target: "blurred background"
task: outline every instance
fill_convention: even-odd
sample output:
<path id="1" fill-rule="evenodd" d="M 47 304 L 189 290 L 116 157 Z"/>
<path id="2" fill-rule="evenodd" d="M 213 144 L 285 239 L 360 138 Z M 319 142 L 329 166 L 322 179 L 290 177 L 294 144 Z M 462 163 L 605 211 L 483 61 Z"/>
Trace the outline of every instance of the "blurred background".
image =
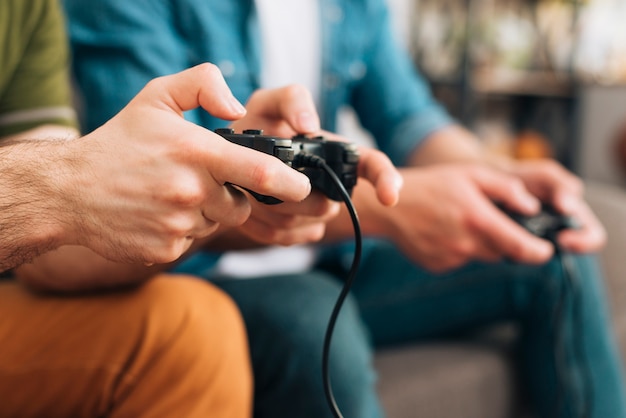
<path id="1" fill-rule="evenodd" d="M 476 133 L 494 151 L 520 158 L 553 157 L 585 180 L 587 200 L 608 231 L 608 244 L 601 254 L 616 336 L 624 364 L 626 356 L 626 266 L 623 261 L 626 236 L 626 0 L 388 0 L 398 36 L 410 52 L 415 64 L 430 82 L 434 93 L 455 117 Z M 376 357 L 382 400 L 390 417 L 407 418 L 416 416 L 502 418 L 528 417 L 511 363 L 506 334 L 495 333 L 468 343 L 434 344 L 379 352 Z M 347 110 L 340 128 L 350 137 L 361 135 L 354 119 Z"/>
<path id="2" fill-rule="evenodd" d="M 521 158 L 553 157 L 584 178 L 626 186 L 626 23 L 626 0 L 388 0 L 394 17 L 398 36 L 412 54 L 415 64 L 431 83 L 433 91 L 455 117 L 475 132 L 494 150 Z M 356 129 L 347 115 L 342 130 Z"/>

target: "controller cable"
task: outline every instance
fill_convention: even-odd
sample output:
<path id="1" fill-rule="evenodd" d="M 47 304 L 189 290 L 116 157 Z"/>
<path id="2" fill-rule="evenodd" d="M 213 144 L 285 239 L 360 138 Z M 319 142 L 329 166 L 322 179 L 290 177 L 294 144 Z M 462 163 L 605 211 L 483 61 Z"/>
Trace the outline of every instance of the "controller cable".
<path id="1" fill-rule="evenodd" d="M 316 168 L 321 169 L 330 177 L 346 206 L 352 220 L 355 237 L 355 247 L 353 261 L 341 291 L 331 313 L 324 338 L 322 364 L 322 375 L 325 395 L 334 418 L 343 418 L 334 396 L 329 371 L 330 347 L 335 326 L 342 306 L 349 292 L 357 273 L 360 262 L 362 250 L 362 236 L 359 219 L 350 196 L 342 182 L 331 167 L 319 156 L 308 154 L 298 154 L 294 160 L 294 166 L 305 168 Z M 564 277 L 563 286 L 561 297 L 555 313 L 555 322 L 559 323 L 557 329 L 563 329 L 562 323 L 565 318 L 565 312 L 568 302 L 572 304 L 575 329 L 582 324 L 582 315 L 580 307 L 580 285 L 571 254 L 564 252 L 559 246 L 555 244 L 555 254 L 559 259 Z M 556 341 L 555 362 L 556 360 L 557 377 L 561 382 L 559 393 L 557 397 L 557 409 L 561 409 L 563 398 L 562 388 L 569 380 L 566 375 L 565 353 L 563 334 L 559 333 L 555 337 Z M 573 355 L 581 366 L 579 379 L 582 386 L 586 384 L 591 385 L 589 366 L 582 345 L 578 344 L 575 348 Z M 586 396 L 578 406 L 580 418 L 587 418 L 592 410 L 593 398 L 591 387 L 586 392 Z M 566 297 L 571 294 L 571 298 Z"/>
<path id="2" fill-rule="evenodd" d="M 329 359 L 332 336 L 340 310 L 349 292 L 357 272 L 360 263 L 362 248 L 362 237 L 359 219 L 349 193 L 348 193 L 343 184 L 332 168 L 328 165 L 324 159 L 315 155 L 305 154 L 298 154 L 294 161 L 294 166 L 300 167 L 317 168 L 321 169 L 327 173 L 332 180 L 341 196 L 350 215 L 353 225 L 355 237 L 355 249 L 352 264 L 347 277 L 330 316 L 325 335 L 323 346 L 322 369 L 322 375 L 325 395 L 330 408 L 335 418 L 343 418 L 334 396 L 329 371 Z"/>
<path id="3" fill-rule="evenodd" d="M 533 222 L 525 217 L 510 213 L 502 205 L 498 205 L 502 210 L 511 215 L 513 219 L 533 234 L 550 241 L 553 245 L 554 251 L 554 257 L 560 266 L 561 274 L 558 290 L 559 294 L 550 321 L 553 328 L 553 350 L 554 369 L 557 386 L 549 417 L 561 416 L 565 411 L 566 401 L 577 418 L 588 418 L 593 408 L 593 384 L 589 362 L 585 354 L 583 344 L 575 341 L 566 346 L 568 335 L 572 340 L 583 324 L 582 311 L 582 297 L 581 278 L 575 265 L 574 255 L 559 245 L 557 237 L 558 231 L 567 228 L 579 228 L 574 220 L 562 221 L 555 225 L 544 225 L 539 216 L 539 223 Z M 565 399 L 566 389 L 573 393 L 579 392 L 582 396 L 576 397 L 576 402 Z M 567 316 L 571 314 L 571 327 L 566 329 L 565 325 Z M 571 363 L 576 364 L 576 368 L 569 367 Z M 548 213 L 552 213 L 554 209 L 548 208 Z"/>
<path id="4" fill-rule="evenodd" d="M 574 265 L 573 255 L 560 248 L 555 241 L 555 255 L 559 260 L 563 274 L 563 282 L 560 300 L 554 318 L 558 329 L 563 330 L 555 336 L 556 349 L 555 354 L 557 377 L 561 384 L 557 397 L 556 416 L 561 413 L 564 401 L 563 388 L 567 385 L 572 385 L 571 377 L 568 378 L 566 361 L 567 353 L 564 338 L 563 322 L 567 313 L 567 305 L 569 305 L 573 316 L 573 326 L 570 332 L 574 333 L 582 326 L 581 297 L 580 279 L 576 273 L 577 269 Z M 575 345 L 571 354 L 576 363 L 580 365 L 578 379 L 580 387 L 588 386 L 584 397 L 577 405 L 573 405 L 576 410 L 576 415 L 582 418 L 589 418 L 592 409 L 593 399 L 591 373 L 584 351 L 584 346 L 580 343 Z"/>

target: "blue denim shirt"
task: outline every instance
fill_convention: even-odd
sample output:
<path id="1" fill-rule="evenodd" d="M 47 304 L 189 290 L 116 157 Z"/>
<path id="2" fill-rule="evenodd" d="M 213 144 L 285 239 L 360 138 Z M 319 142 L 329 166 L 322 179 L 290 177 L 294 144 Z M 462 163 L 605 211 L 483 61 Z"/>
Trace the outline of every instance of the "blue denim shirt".
<path id="1" fill-rule="evenodd" d="M 253 0 L 63 0 L 66 9 L 73 53 L 75 75 L 84 97 L 86 131 L 94 129 L 116 114 L 153 77 L 174 73 L 207 61 L 218 65 L 235 96 L 243 103 L 259 85 L 261 65 L 260 34 Z M 322 85 L 320 114 L 323 128 L 334 132 L 339 109 L 347 105 L 354 108 L 363 126 L 372 133 L 380 149 L 387 153 L 397 166 L 404 165 L 407 157 L 429 134 L 454 122 L 434 99 L 426 83 L 415 71 L 408 54 L 394 41 L 385 0 L 320 0 L 322 45 Z M 219 255 L 200 251 L 176 267 L 177 271 L 209 277 Z M 226 126 L 227 122 L 221 121 L 200 109 L 185 113 L 187 119 L 211 129 Z"/>
<path id="2" fill-rule="evenodd" d="M 253 0 L 90 0 L 64 0 L 73 50 L 75 75 L 84 95 L 86 131 L 92 130 L 114 115 L 153 77 L 173 73 L 206 61 L 218 64 L 236 97 L 244 102 L 259 85 L 260 71 L 260 34 Z M 322 84 L 320 113 L 323 127 L 331 131 L 335 130 L 337 112 L 342 107 L 348 105 L 354 108 L 363 126 L 372 133 L 379 147 L 398 165 L 403 165 L 406 158 L 425 137 L 453 121 L 431 95 L 428 86 L 414 70 L 408 54 L 394 41 L 385 0 L 320 0 L 322 47 Z M 210 129 L 226 126 L 226 122 L 215 119 L 202 110 L 188 112 L 187 118 Z"/>

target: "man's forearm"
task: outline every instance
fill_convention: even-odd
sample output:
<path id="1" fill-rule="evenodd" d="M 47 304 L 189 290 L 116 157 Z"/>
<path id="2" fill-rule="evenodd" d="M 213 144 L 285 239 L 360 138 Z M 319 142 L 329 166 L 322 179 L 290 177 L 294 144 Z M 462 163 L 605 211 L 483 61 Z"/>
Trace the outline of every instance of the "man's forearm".
<path id="1" fill-rule="evenodd" d="M 407 166 L 422 167 L 434 164 L 461 162 L 481 162 L 491 165 L 500 165 L 499 157 L 489 154 L 475 135 L 458 125 L 450 125 L 431 134 L 413 153 L 407 160 Z M 363 235 L 384 237 L 389 235 L 389 219 L 394 213 L 393 209 L 387 208 L 378 202 L 375 191 L 371 185 L 361 180 L 355 189 L 352 197 L 359 214 Z M 352 238 L 354 233 L 351 220 L 346 210 L 342 210 L 341 214 L 330 223 L 323 241 L 330 242 Z"/>
<path id="2" fill-rule="evenodd" d="M 242 232 L 240 228 L 236 227 L 226 227 L 221 224 L 217 231 L 205 239 L 200 246 L 204 249 L 209 251 L 220 252 L 246 250 L 267 246 L 267 244 L 261 243 L 251 238 Z"/>
<path id="3" fill-rule="evenodd" d="M 59 191 L 58 185 L 62 184 L 64 175 L 57 169 L 56 164 L 62 158 L 61 143 L 57 141 L 34 141 L 21 140 L 9 142 L 0 147 L 0 269 L 5 270 L 18 265 L 60 245 L 64 231 L 69 221 L 63 217 L 72 209 L 59 207 L 58 197 Z"/>
<path id="4" fill-rule="evenodd" d="M 501 164 L 503 159 L 488 152 L 479 139 L 472 133 L 459 125 L 452 125 L 435 132 L 425 139 L 423 143 L 417 148 L 409 158 L 407 162 L 407 166 L 421 166 L 438 163 L 471 162 L 483 162 L 496 165 Z"/>
<path id="5" fill-rule="evenodd" d="M 120 263 L 108 260 L 87 248 L 78 246 L 64 246 L 32 259 L 15 270 L 17 279 L 34 290 L 61 293 L 81 292 L 130 286 L 142 283 L 159 273 L 173 268 L 179 261 L 166 264 L 146 265 L 138 264 Z M 257 248 L 265 245 L 251 239 L 237 229 L 222 226 L 219 230 L 207 238 L 196 240 L 182 258 L 202 248 L 211 251 L 224 251 Z"/>
<path id="6" fill-rule="evenodd" d="M 359 217 L 360 227 L 364 235 L 369 236 L 385 236 L 387 232 L 386 218 L 393 209 L 383 205 L 376 197 L 376 192 L 373 186 L 369 182 L 363 181 L 359 181 L 352 194 L 352 200 Z M 354 226 L 351 218 L 344 204 L 341 204 L 342 208 L 340 214 L 329 222 L 323 241 L 327 243 L 353 239 L 354 235 Z"/>
<path id="7" fill-rule="evenodd" d="M 32 261 L 26 263 L 15 269 L 17 279 L 31 288 L 40 291 L 63 293 L 81 292 L 116 288 L 134 285 L 141 283 L 158 273 L 166 270 L 172 266 L 168 264 L 163 264 L 147 266 L 140 264 L 127 264 L 110 261 L 97 254 L 86 247 L 74 246 L 64 246 L 39 256 Z"/>

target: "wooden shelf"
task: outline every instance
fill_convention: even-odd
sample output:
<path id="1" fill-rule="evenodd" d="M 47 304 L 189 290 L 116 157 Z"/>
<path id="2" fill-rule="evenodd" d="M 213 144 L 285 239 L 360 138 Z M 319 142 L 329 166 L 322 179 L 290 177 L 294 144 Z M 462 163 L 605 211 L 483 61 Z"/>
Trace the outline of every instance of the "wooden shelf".
<path id="1" fill-rule="evenodd" d="M 471 75 L 470 81 L 472 89 L 479 94 L 520 95 L 547 97 L 572 97 L 574 94 L 574 83 L 567 73 L 557 73 L 546 71 L 512 70 L 510 69 L 480 69 L 474 71 Z"/>

